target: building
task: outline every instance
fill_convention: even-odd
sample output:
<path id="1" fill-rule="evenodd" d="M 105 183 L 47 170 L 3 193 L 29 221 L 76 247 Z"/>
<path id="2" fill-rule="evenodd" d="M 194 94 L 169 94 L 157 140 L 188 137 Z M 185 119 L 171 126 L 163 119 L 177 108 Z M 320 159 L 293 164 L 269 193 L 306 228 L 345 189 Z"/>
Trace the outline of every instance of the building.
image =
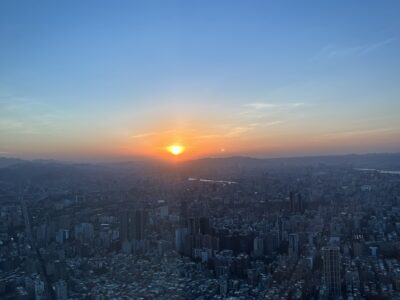
<path id="1" fill-rule="evenodd" d="M 142 210 L 135 210 L 133 211 L 126 211 L 122 213 L 121 218 L 120 227 L 121 225 L 120 232 L 120 237 L 121 241 L 129 241 L 133 240 L 140 241 L 144 239 L 144 232 L 146 221 L 146 213 Z"/>
<path id="2" fill-rule="evenodd" d="M 288 253 L 289 257 L 296 259 L 298 257 L 299 253 L 299 235 L 296 233 L 292 233 L 288 235 L 288 243 L 289 241 Z"/>
<path id="3" fill-rule="evenodd" d="M 335 246 L 331 246 L 327 247 L 323 247 L 321 250 L 323 262 L 323 276 L 324 284 L 327 290 L 328 296 L 335 298 L 339 298 L 341 295 L 341 290 L 340 267 L 340 251 L 339 247 Z"/>
<path id="4" fill-rule="evenodd" d="M 35 295 L 34 299 L 36 300 L 40 300 L 45 299 L 45 287 L 44 282 L 37 278 L 34 283 L 34 295 Z"/>
<path id="5" fill-rule="evenodd" d="M 253 252 L 255 257 L 261 257 L 264 253 L 264 239 L 259 237 L 255 237 L 253 243 Z"/>
<path id="6" fill-rule="evenodd" d="M 140 241 L 144 239 L 144 232 L 146 220 L 146 213 L 142 210 L 136 210 L 134 214 L 133 227 L 133 239 L 136 240 Z"/>
<path id="7" fill-rule="evenodd" d="M 293 213 L 302 213 L 304 208 L 303 201 L 301 194 L 293 191 L 291 191 L 289 196 L 290 200 L 290 212 Z"/>
<path id="8" fill-rule="evenodd" d="M 59 300 L 66 300 L 68 299 L 67 286 L 66 282 L 63 280 L 58 280 L 55 285 L 55 289 L 56 299 Z"/>
<path id="9" fill-rule="evenodd" d="M 74 233 L 75 239 L 76 239 L 82 242 L 87 242 L 93 240 L 94 236 L 94 226 L 90 223 L 81 223 L 76 225 L 75 224 Z"/>

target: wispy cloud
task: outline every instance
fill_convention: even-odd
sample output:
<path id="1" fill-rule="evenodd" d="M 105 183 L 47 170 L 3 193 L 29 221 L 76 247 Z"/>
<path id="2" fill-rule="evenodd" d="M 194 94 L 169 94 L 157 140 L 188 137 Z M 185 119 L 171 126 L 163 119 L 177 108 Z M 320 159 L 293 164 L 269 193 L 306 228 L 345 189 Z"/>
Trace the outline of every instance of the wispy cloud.
<path id="1" fill-rule="evenodd" d="M 375 134 L 378 134 L 392 131 L 394 129 L 392 128 L 375 128 L 371 129 L 365 129 L 355 130 L 341 131 L 324 134 L 325 137 L 332 138 L 342 138 L 359 136 Z"/>
<path id="2" fill-rule="evenodd" d="M 246 105 L 246 106 L 254 109 L 258 109 L 273 108 L 277 106 L 277 104 L 269 103 L 255 102 L 257 103 L 251 103 Z"/>
<path id="3" fill-rule="evenodd" d="M 24 126 L 24 124 L 22 122 L 10 119 L 4 119 L 0 120 L 0 131 L 4 131 L 19 130 L 23 128 Z"/>
<path id="4" fill-rule="evenodd" d="M 368 54 L 373 52 L 395 41 L 395 38 L 390 38 L 385 40 L 373 43 L 360 45 L 351 46 L 345 47 L 341 47 L 330 45 L 324 47 L 321 51 L 315 58 L 339 58 L 351 56 L 362 55 Z"/>
<path id="5" fill-rule="evenodd" d="M 231 137 L 240 135 L 247 132 L 251 130 L 253 128 L 250 126 L 244 126 L 242 127 L 235 127 L 230 130 L 225 136 L 227 137 Z"/>
<path id="6" fill-rule="evenodd" d="M 133 135 L 129 138 L 133 139 L 138 139 L 147 137 L 152 136 L 156 134 L 155 132 L 151 132 L 147 133 L 141 133 Z"/>
<path id="7" fill-rule="evenodd" d="M 299 107 L 304 105 L 305 104 L 301 102 L 291 103 L 280 103 L 282 104 L 276 103 L 269 103 L 261 102 L 258 102 L 254 103 L 246 104 L 245 106 L 250 108 L 258 110 L 262 109 L 275 108 L 286 108 Z"/>
<path id="8" fill-rule="evenodd" d="M 177 129 L 168 129 L 170 130 L 161 131 L 157 131 L 138 133 L 128 136 L 132 139 L 138 139 L 145 138 L 153 136 L 166 135 L 176 134 L 180 131 Z"/>
<path id="9" fill-rule="evenodd" d="M 267 127 L 277 125 L 284 123 L 285 122 L 281 120 L 277 120 L 277 121 L 264 122 L 254 123 L 249 124 L 249 126 L 254 127 Z"/>
<path id="10" fill-rule="evenodd" d="M 274 121 L 266 122 L 261 122 L 249 123 L 238 126 L 231 127 L 230 129 L 223 133 L 217 134 L 209 134 L 197 136 L 196 139 L 205 139 L 226 138 L 231 138 L 238 137 L 242 135 L 258 128 L 267 127 L 277 125 L 284 123 L 282 120 L 278 120 Z"/>
<path id="11" fill-rule="evenodd" d="M 196 139 L 208 139 L 219 138 L 222 136 L 219 134 L 208 134 L 204 135 L 201 135 L 196 137 Z"/>
<path id="12" fill-rule="evenodd" d="M 268 127 L 278 125 L 284 123 L 284 121 L 280 120 L 274 120 L 276 121 L 259 122 L 249 123 L 245 125 L 237 127 L 232 128 L 225 136 L 226 137 L 231 137 L 238 136 L 258 128 Z"/>
<path id="13" fill-rule="evenodd" d="M 56 128 L 60 124 L 68 122 L 60 122 L 68 120 L 68 115 L 62 111 L 52 109 L 44 103 L 35 99 L 10 95 L 0 95 L 0 133 L 23 134 L 39 134 L 44 132 L 48 132 Z"/>

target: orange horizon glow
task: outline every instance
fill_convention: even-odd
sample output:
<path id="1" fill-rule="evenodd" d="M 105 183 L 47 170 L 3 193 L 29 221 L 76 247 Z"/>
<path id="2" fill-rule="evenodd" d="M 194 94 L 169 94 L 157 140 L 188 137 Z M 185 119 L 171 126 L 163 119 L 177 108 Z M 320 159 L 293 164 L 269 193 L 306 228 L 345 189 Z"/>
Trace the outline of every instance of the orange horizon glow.
<path id="1" fill-rule="evenodd" d="M 90 140 L 79 136 L 79 145 L 77 145 L 78 138 L 68 139 L 64 138 L 61 142 L 53 139 L 51 144 L 38 143 L 31 145 L 30 152 L 37 156 L 58 158 L 105 157 L 140 157 L 160 160 L 172 163 L 208 157 L 250 156 L 259 157 L 272 157 L 346 153 L 357 153 L 364 149 L 372 149 L 377 152 L 382 152 L 386 150 L 384 146 L 380 149 L 373 145 L 390 145 L 395 149 L 396 143 L 390 144 L 390 141 L 398 140 L 398 134 L 396 130 L 379 130 L 339 131 L 327 133 L 323 130 L 317 130 L 311 134 L 303 128 L 286 123 L 278 123 L 263 127 L 254 125 L 246 127 L 246 123 L 234 122 L 226 124 L 212 118 L 206 120 L 194 117 L 180 122 L 168 122 L 160 117 L 157 122 L 152 122 L 140 128 L 126 132 L 109 131 L 105 137 L 98 132 L 93 133 Z"/>

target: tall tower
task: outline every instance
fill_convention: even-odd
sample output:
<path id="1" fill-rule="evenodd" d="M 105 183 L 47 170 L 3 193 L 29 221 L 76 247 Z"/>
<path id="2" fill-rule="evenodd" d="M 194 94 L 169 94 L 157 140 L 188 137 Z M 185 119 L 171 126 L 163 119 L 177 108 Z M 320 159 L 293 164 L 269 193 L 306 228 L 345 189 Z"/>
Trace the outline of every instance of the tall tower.
<path id="1" fill-rule="evenodd" d="M 146 215 L 145 211 L 141 210 L 137 210 L 134 212 L 133 229 L 133 239 L 140 241 L 144 239 L 144 230 L 146 219 Z"/>
<path id="2" fill-rule="evenodd" d="M 293 213 L 302 213 L 304 208 L 304 205 L 303 200 L 301 194 L 293 191 L 290 191 L 289 197 L 290 201 L 290 212 Z"/>
<path id="3" fill-rule="evenodd" d="M 290 201 L 290 212 L 293 213 L 295 212 L 296 208 L 296 195 L 294 191 L 290 191 L 289 197 Z"/>
<path id="4" fill-rule="evenodd" d="M 144 239 L 144 229 L 146 221 L 146 215 L 145 211 L 141 210 L 135 210 L 133 211 L 124 211 L 121 216 L 121 222 L 120 235 L 121 241 L 142 240 Z"/>
<path id="5" fill-rule="evenodd" d="M 130 213 L 129 211 L 125 211 L 121 214 L 120 221 L 120 237 L 121 241 L 128 241 L 130 237 L 129 231 L 130 217 Z"/>
<path id="6" fill-rule="evenodd" d="M 196 235 L 200 233 L 200 219 L 195 217 L 193 217 L 188 219 L 188 231 L 190 235 Z"/>
<path id="7" fill-rule="evenodd" d="M 68 298 L 67 286 L 65 281 L 64 280 L 60 280 L 55 283 L 55 289 L 57 300 L 67 300 Z"/>
<path id="8" fill-rule="evenodd" d="M 179 214 L 180 225 L 183 227 L 186 227 L 187 223 L 188 215 L 188 205 L 187 201 L 181 201 L 179 209 L 180 209 Z"/>
<path id="9" fill-rule="evenodd" d="M 292 233 L 288 235 L 288 240 L 289 244 L 288 253 L 290 258 L 297 258 L 299 254 L 299 235 L 296 233 Z"/>
<path id="10" fill-rule="evenodd" d="M 298 193 L 297 196 L 297 208 L 298 212 L 303 213 L 304 205 L 303 206 L 303 201 L 302 197 L 300 193 Z"/>
<path id="11" fill-rule="evenodd" d="M 324 283 L 330 296 L 334 298 L 340 297 L 341 293 L 340 267 L 340 251 L 339 247 L 335 246 L 330 246 L 321 248 L 323 263 L 323 269 Z"/>

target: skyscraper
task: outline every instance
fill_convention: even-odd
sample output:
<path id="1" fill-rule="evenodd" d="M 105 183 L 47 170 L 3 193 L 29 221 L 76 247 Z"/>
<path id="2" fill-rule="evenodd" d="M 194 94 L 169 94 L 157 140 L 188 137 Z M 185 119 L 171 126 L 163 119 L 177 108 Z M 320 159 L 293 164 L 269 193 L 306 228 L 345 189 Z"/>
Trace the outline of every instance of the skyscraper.
<path id="1" fill-rule="evenodd" d="M 291 258 L 297 258 L 299 254 L 299 235 L 296 233 L 292 233 L 288 235 L 288 240 L 289 244 L 288 253 Z"/>
<path id="2" fill-rule="evenodd" d="M 188 219 L 188 230 L 190 235 L 195 235 L 200 234 L 200 219 L 195 217 L 193 217 Z"/>
<path id="3" fill-rule="evenodd" d="M 187 226 L 188 212 L 188 202 L 186 201 L 181 201 L 179 208 L 179 215 L 180 225 L 183 227 Z"/>
<path id="4" fill-rule="evenodd" d="M 290 212 L 293 213 L 302 213 L 304 208 L 303 206 L 303 202 L 301 194 L 293 191 L 290 191 L 289 200 L 290 198 Z"/>
<path id="5" fill-rule="evenodd" d="M 134 213 L 133 224 L 133 239 L 139 241 L 144 239 L 144 232 L 145 216 L 144 211 L 140 210 L 136 210 Z"/>
<path id="6" fill-rule="evenodd" d="M 290 191 L 289 195 L 290 205 L 290 212 L 294 212 L 295 210 L 295 197 L 296 195 L 294 191 Z"/>
<path id="7" fill-rule="evenodd" d="M 64 280 L 60 280 L 55 283 L 55 291 L 57 300 L 65 300 L 68 298 L 67 285 L 65 281 Z"/>
<path id="8" fill-rule="evenodd" d="M 133 211 L 126 211 L 122 213 L 121 218 L 121 222 L 120 235 L 121 241 L 128 241 L 135 240 L 139 241 L 144 239 L 144 229 L 146 221 L 146 213 L 142 210 L 135 210 Z"/>
<path id="9" fill-rule="evenodd" d="M 255 237 L 253 241 L 253 250 L 254 256 L 259 257 L 261 257 L 264 253 L 264 239 L 260 237 Z"/>
<path id="10" fill-rule="evenodd" d="M 335 246 L 330 246 L 321 248 L 323 263 L 323 277 L 326 288 L 330 297 L 336 298 L 340 297 L 341 293 L 340 269 L 340 251 L 339 247 Z"/>
<path id="11" fill-rule="evenodd" d="M 129 239 L 130 234 L 129 234 L 130 216 L 130 212 L 128 211 L 123 211 L 120 218 L 120 240 L 123 241 L 128 241 Z"/>
<path id="12" fill-rule="evenodd" d="M 210 228 L 209 222 L 209 218 L 205 217 L 200 217 L 199 222 L 200 229 L 200 233 L 204 235 L 205 234 L 209 234 Z"/>

